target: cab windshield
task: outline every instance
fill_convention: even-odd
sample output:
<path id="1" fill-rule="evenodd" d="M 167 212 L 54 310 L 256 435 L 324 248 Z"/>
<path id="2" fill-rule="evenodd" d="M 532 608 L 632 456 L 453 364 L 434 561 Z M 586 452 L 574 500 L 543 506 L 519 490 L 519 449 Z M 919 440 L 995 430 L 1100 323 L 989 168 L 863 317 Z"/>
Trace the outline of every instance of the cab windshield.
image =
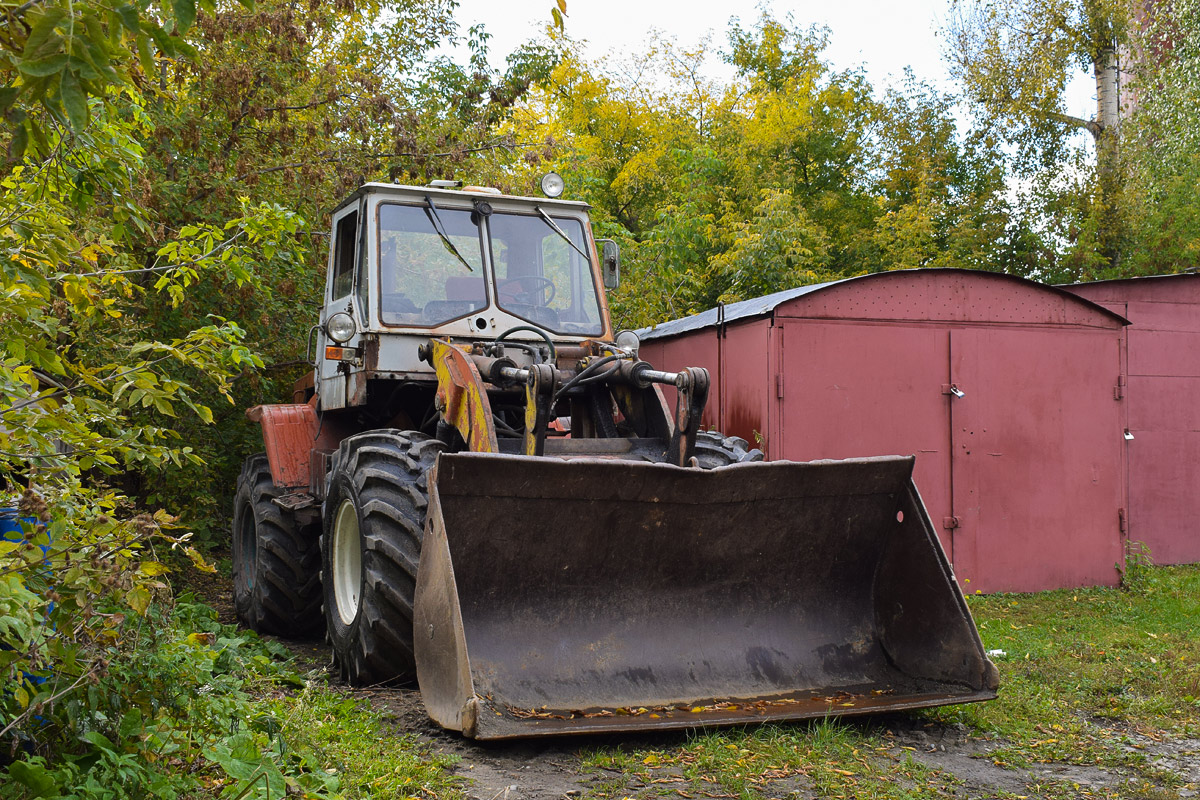
<path id="1" fill-rule="evenodd" d="M 389 203 L 379 205 L 380 319 L 386 325 L 432 327 L 484 309 L 488 303 L 480 219 L 467 210 Z M 490 250 L 496 304 L 505 311 L 551 332 L 575 335 L 600 335 L 602 330 L 599 302 L 589 261 L 584 256 L 587 246 L 580 219 L 552 216 L 553 225 L 539 215 L 521 215 L 497 212 L 488 217 L 491 234 Z"/>
<path id="2" fill-rule="evenodd" d="M 499 307 L 550 331 L 565 334 L 598 335 L 602 333 L 598 299 L 590 265 L 584 255 L 587 247 L 581 221 L 566 217 L 550 217 L 554 226 L 540 216 L 495 213 L 490 217 L 491 251 Z"/>
<path id="3" fill-rule="evenodd" d="M 380 299 L 381 321 L 386 325 L 405 325 L 429 327 L 461 317 L 487 306 L 487 298 L 479 230 L 469 211 L 393 204 L 379 205 Z"/>

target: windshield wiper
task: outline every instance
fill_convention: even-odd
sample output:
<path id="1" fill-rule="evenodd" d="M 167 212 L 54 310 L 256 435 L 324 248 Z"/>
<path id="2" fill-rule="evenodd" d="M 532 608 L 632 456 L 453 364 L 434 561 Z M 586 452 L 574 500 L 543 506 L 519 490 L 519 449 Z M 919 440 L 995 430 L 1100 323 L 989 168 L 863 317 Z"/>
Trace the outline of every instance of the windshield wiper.
<path id="1" fill-rule="evenodd" d="M 424 199 L 427 205 L 427 213 L 431 220 L 437 233 L 447 248 L 468 270 L 474 272 L 473 268 L 461 254 L 449 237 L 445 230 L 439 215 L 438 210 L 430 196 L 426 195 Z"/>
<path id="2" fill-rule="evenodd" d="M 535 205 L 535 210 L 552 230 L 556 233 L 583 257 L 586 261 L 590 260 L 588 256 L 553 220 L 541 207 Z"/>

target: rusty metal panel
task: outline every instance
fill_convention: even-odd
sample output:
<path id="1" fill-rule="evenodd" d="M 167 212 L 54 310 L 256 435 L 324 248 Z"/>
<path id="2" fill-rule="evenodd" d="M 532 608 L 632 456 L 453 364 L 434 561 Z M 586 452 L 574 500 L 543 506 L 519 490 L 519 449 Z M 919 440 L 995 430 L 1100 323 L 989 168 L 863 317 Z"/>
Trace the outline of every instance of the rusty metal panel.
<path id="1" fill-rule="evenodd" d="M 1200 538 L 1195 527 L 1200 514 L 1200 415 L 1200 377 L 1196 377 L 1196 331 L 1141 331 L 1142 323 L 1161 325 L 1157 319 L 1147 318 L 1145 309 L 1133 319 L 1138 327 L 1130 331 L 1129 426 L 1133 440 L 1129 442 L 1130 540 L 1145 543 L 1155 564 L 1200 563 Z M 1172 363 L 1178 370 L 1170 373 Z"/>
<path id="2" fill-rule="evenodd" d="M 784 367 L 783 328 L 772 320 L 767 328 L 768 338 L 768 393 L 773 386 L 778 387 L 775 398 L 768 401 L 767 423 L 763 450 L 766 460 L 778 460 L 784 451 L 783 422 L 785 407 L 782 397 L 777 396 L 784 391 Z"/>
<path id="3" fill-rule="evenodd" d="M 309 404 L 261 405 L 249 411 L 251 419 L 258 419 L 261 423 L 265 447 L 273 481 L 277 487 L 288 489 L 308 488 L 310 480 L 310 453 L 319 429 L 315 409 Z"/>
<path id="4" fill-rule="evenodd" d="M 1120 402 L 1113 397 L 1113 386 L 1119 370 L 1119 340 L 1106 332 L 988 327 L 951 331 L 952 380 L 965 394 L 952 402 L 954 515 L 959 519 L 954 548 L 956 572 L 968 591 L 1036 591 L 1063 587 L 1117 584 L 1123 554 L 1119 520 L 1123 434 Z"/>
<path id="5" fill-rule="evenodd" d="M 1140 325 L 1128 332 L 1130 366 L 1131 374 L 1176 377 L 1180 376 L 1195 377 L 1200 376 L 1200 331 L 1163 331 Z"/>
<path id="6" fill-rule="evenodd" d="M 1129 507 L 1136 527 L 1138 503 L 1127 496 L 1126 413 L 1134 408 L 1121 399 L 1128 389 L 1122 344 L 1126 323 L 1123 304 L 1107 299 L 1110 309 L 1057 288 L 1005 276 L 953 270 L 901 271 L 779 295 L 778 303 L 739 325 L 746 334 L 719 351 L 720 423 L 729 428 L 738 394 L 768 398 L 765 424 L 769 459 L 806 459 L 916 454 L 916 479 L 944 546 L 969 591 L 1114 583 L 1121 558 L 1118 509 Z M 1007 385 L 1021 386 L 1021 396 L 1061 409 L 1062 428 L 1053 430 L 1036 403 L 1032 412 L 1015 400 L 1006 408 L 1000 399 L 975 410 L 984 416 L 967 419 L 1001 440 L 1009 455 L 995 475 L 969 458 L 953 466 L 951 404 L 962 405 L 949 390 L 959 378 L 951 370 L 950 332 L 977 335 L 975 355 L 955 366 L 1002 398 Z M 1019 550 L 1030 544 L 1014 519 L 1039 519 L 1046 507 L 1045 490 L 1076 493 L 1054 520 L 1052 553 L 1025 551 L 1021 558 L 990 559 L 980 540 L 1002 550 L 1012 535 Z M 717 324 L 646 344 L 660 345 L 669 369 L 698 361 L 717 330 Z M 1058 454 L 1045 459 L 1030 440 L 1048 436 Z M 1076 369 L 1084 368 L 1088 395 L 1077 401 Z M 764 345 L 769 367 L 762 378 L 752 366 Z M 1034 347 L 1021 337 L 1005 338 L 1016 330 L 1042 337 Z M 1084 334 L 1095 336 L 1082 346 L 1067 337 Z M 1187 324 L 1187 314 L 1175 313 L 1176 324 Z M 1086 474 L 1083 490 L 1073 485 Z M 1082 560 L 1073 548 L 1089 551 Z M 1094 452 L 1083 442 L 1098 442 Z M 1013 514 L 997 513 L 1007 505 Z"/>
<path id="7" fill-rule="evenodd" d="M 954 561 L 953 540 L 944 520 L 953 516 L 950 476 L 949 396 L 942 394 L 942 386 L 949 384 L 949 334 L 943 328 L 786 320 L 782 323 L 782 449 L 770 457 L 797 460 L 864 457 L 880 455 L 916 455 L 915 480 L 936 527 L 944 550 Z"/>
<path id="8" fill-rule="evenodd" d="M 1129 429 L 1135 434 L 1135 441 L 1142 441 L 1136 435 L 1140 433 L 1159 432 L 1168 433 L 1182 437 L 1200 430 L 1200 377 L 1178 376 L 1149 376 L 1136 374 L 1130 376 L 1126 392 L 1131 401 Z"/>
<path id="9" fill-rule="evenodd" d="M 1145 542 L 1155 563 L 1164 564 L 1183 564 L 1200 562 L 1200 534 L 1197 530 L 1197 516 L 1200 511 L 1197 501 L 1200 484 L 1200 436 L 1194 430 L 1187 432 L 1160 430 L 1136 431 L 1129 448 L 1131 541 Z M 1194 394 L 1190 402 L 1195 407 Z"/>
<path id="10" fill-rule="evenodd" d="M 1122 304 L 1126 310 L 1126 315 L 1134 324 L 1134 330 L 1144 330 L 1192 332 L 1200 331 L 1200 298 L 1193 302 L 1183 302 L 1176 300 L 1151 300 L 1132 301 Z"/>
<path id="11" fill-rule="evenodd" d="M 769 370 L 769 326 L 766 320 L 756 320 L 748 323 L 727 326 L 720 340 L 721 356 L 721 372 L 719 382 L 714 375 L 714 389 L 709 396 L 720 395 L 718 428 L 727 435 L 739 436 L 756 448 L 765 445 L 768 433 L 768 414 L 769 402 L 775 395 Z"/>
<path id="12" fill-rule="evenodd" d="M 927 321 L 1082 325 L 1093 327 L 1121 327 L 1127 320 L 1074 292 L 1009 275 L 957 269 L 912 269 L 857 276 L 824 283 L 801 286 L 715 308 L 682 319 L 668 321 L 639 332 L 644 340 L 667 338 L 745 320 L 783 316 L 802 318 Z"/>
<path id="13" fill-rule="evenodd" d="M 638 355 L 662 371 L 676 372 L 687 367 L 703 367 L 709 371 L 712 386 L 720 386 L 722 381 L 719 342 L 715 328 L 667 340 L 655 340 L 644 343 Z M 720 391 L 710 391 L 701 423 L 704 428 L 720 428 L 722 410 Z M 669 408 L 674 409 L 678 397 L 674 387 L 663 385 L 663 394 Z"/>
<path id="14" fill-rule="evenodd" d="M 1200 274 L 1176 274 L 1066 285 L 1060 288 L 1091 301 L 1104 304 L 1111 302 L 1169 302 L 1193 304 L 1200 304 Z"/>

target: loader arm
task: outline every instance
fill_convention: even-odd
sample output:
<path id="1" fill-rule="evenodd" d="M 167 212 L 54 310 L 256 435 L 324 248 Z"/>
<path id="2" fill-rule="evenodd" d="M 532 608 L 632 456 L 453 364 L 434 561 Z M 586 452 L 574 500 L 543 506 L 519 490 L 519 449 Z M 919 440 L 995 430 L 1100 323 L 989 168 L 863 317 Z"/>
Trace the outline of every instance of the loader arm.
<path id="1" fill-rule="evenodd" d="M 517 392 L 525 404 L 524 427 L 519 453 L 532 456 L 553 455 L 546 451 L 547 428 L 560 405 L 570 408 L 572 437 L 577 441 L 617 439 L 618 421 L 640 438 L 663 440 L 662 457 L 654 460 L 686 467 L 693 459 L 710 380 L 705 368 L 687 368 L 674 373 L 662 371 L 600 342 L 585 343 L 578 358 L 558 359 L 572 361 L 565 369 L 558 364 L 542 363 L 520 367 L 493 343 L 456 344 L 436 337 L 421 348 L 421 357 L 432 365 L 438 379 L 434 406 L 443 420 L 458 431 L 470 452 L 501 453 L 488 389 Z M 670 411 L 659 388 L 662 384 L 676 387 L 678 400 L 673 415 Z M 573 447 L 571 455 L 588 455 L 586 444 Z M 611 451 L 611 447 L 600 447 L 595 454 Z"/>

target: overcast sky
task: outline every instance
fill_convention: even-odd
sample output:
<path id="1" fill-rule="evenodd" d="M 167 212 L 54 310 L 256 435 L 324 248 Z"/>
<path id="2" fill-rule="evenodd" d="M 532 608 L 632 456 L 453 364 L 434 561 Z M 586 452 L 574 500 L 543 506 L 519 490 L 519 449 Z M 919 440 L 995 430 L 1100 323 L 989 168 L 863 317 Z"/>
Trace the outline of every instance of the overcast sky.
<path id="1" fill-rule="evenodd" d="M 950 0 L 825 0 L 821 2 L 726 0 L 719 2 L 672 0 L 568 0 L 567 32 L 576 40 L 587 40 L 587 56 L 594 58 L 611 53 L 637 53 L 649 39 L 651 28 L 670 33 L 680 45 L 693 45 L 708 33 L 718 51 L 725 47 L 727 23 L 731 17 L 739 17 L 745 26 L 751 25 L 764 6 L 779 19 L 790 13 L 798 25 L 822 24 L 832 31 L 826 57 L 837 70 L 865 67 L 869 79 L 878 91 L 901 80 L 905 66 L 911 66 L 917 77 L 947 90 L 953 86 L 942 56 L 943 44 L 938 32 L 946 19 Z M 549 20 L 554 0 L 462 0 L 455 16 L 463 32 L 472 24 L 483 23 L 493 38 L 489 44 L 498 68 L 503 65 L 503 56 L 523 42 L 538 36 Z M 1085 76 L 1072 93 L 1072 112 L 1089 118 L 1094 112 L 1093 95 Z M 720 76 L 718 60 L 714 59 L 714 76 Z"/>

